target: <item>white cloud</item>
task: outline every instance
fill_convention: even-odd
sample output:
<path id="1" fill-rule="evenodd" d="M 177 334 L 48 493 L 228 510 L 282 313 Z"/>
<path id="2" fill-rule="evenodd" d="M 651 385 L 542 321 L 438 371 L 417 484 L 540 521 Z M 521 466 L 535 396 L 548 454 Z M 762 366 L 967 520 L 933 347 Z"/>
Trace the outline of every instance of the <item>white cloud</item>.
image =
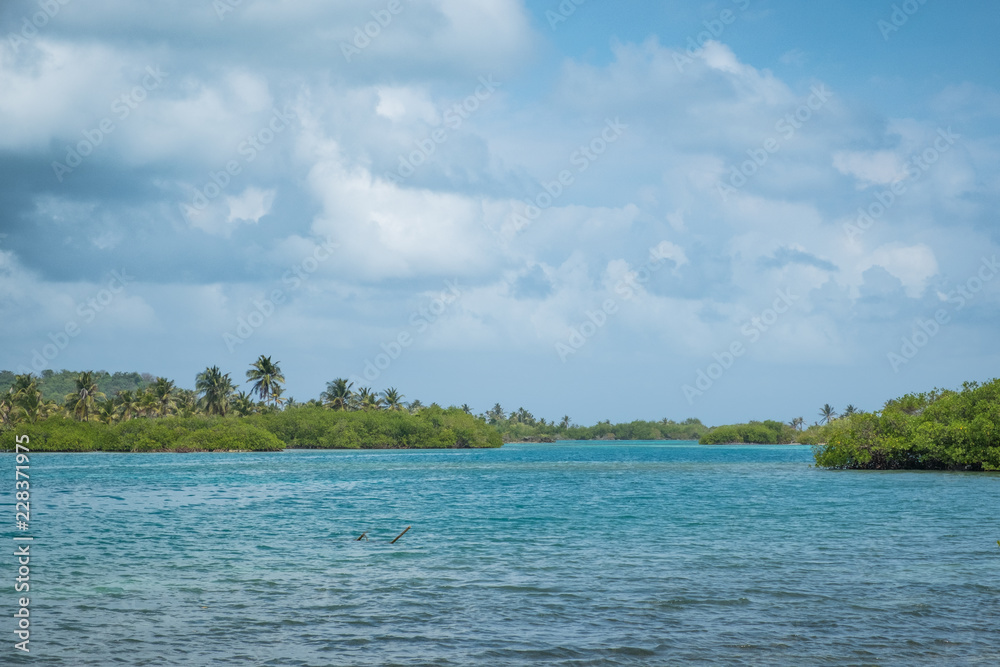
<path id="1" fill-rule="evenodd" d="M 894 151 L 882 150 L 880 151 L 837 151 L 833 157 L 833 166 L 843 174 L 853 176 L 859 180 L 859 187 L 865 187 L 872 185 L 887 185 L 901 180 L 906 177 L 904 162 Z"/>
<path id="2" fill-rule="evenodd" d="M 266 190 L 250 187 L 236 197 L 226 197 L 226 202 L 229 208 L 228 223 L 237 223 L 241 221 L 257 223 L 262 217 L 270 212 L 274 199 L 276 191 L 272 189 Z"/>

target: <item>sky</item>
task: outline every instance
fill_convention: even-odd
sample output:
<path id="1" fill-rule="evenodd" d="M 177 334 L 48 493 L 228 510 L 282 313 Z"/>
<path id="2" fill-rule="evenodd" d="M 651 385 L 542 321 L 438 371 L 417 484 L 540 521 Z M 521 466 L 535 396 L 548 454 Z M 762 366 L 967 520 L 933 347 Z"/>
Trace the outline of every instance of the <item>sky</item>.
<path id="1" fill-rule="evenodd" d="M 1000 13 L 993 2 L 826 0 L 621 1 L 577 0 L 171 0 L 138 4 L 121 0 L 10 0 L 0 5 L 0 368 L 22 372 L 55 369 L 149 372 L 191 388 L 199 371 L 216 364 L 240 383 L 259 354 L 280 362 L 290 397 L 308 401 L 339 376 L 378 390 L 395 386 L 408 398 L 487 411 L 494 403 L 576 423 L 696 417 L 709 424 L 768 419 L 817 421 L 822 404 L 876 411 L 893 396 L 998 377 L 1000 128 Z"/>

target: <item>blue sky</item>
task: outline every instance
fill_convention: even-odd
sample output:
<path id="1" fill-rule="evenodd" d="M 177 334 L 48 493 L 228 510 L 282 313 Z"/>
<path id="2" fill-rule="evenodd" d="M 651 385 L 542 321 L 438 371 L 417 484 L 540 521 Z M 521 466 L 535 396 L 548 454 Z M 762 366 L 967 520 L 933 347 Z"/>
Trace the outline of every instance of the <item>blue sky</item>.
<path id="1" fill-rule="evenodd" d="M 672 2 L 381 0 L 371 2 L 173 1 L 138 7 L 122 0 L 6 2 L 0 16 L 0 368 L 140 370 L 192 386 L 197 372 L 216 364 L 239 380 L 260 353 L 281 361 L 292 397 L 306 401 L 339 376 L 376 389 L 397 386 L 407 398 L 487 409 L 495 403 L 577 422 L 695 416 L 709 423 L 804 416 L 811 423 L 823 403 L 874 410 L 894 395 L 998 376 L 997 206 L 1000 189 L 997 69 L 1000 14 L 991 3 L 735 0 Z"/>

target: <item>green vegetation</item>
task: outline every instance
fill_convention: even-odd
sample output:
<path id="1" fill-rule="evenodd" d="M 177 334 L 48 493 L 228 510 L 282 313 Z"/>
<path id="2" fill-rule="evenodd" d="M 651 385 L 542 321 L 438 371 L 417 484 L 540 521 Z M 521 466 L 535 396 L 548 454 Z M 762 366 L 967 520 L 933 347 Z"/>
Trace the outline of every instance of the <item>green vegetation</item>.
<path id="1" fill-rule="evenodd" d="M 549 442 L 561 440 L 698 440 L 708 429 L 698 419 L 688 419 L 680 423 L 667 419 L 656 422 L 648 421 L 635 421 L 627 423 L 615 424 L 605 421 L 588 427 L 571 424 L 567 415 L 559 422 L 548 422 L 543 418 L 537 419 L 523 407 L 507 415 L 499 403 L 479 417 L 497 428 L 505 442 L 522 442 L 526 441 Z"/>
<path id="2" fill-rule="evenodd" d="M 137 419 L 112 425 L 91 421 L 79 421 L 62 417 L 58 417 L 31 424 L 23 424 L 17 430 L 18 434 L 28 434 L 32 451 L 69 452 L 103 451 L 122 452 L 161 452 L 170 451 L 183 452 L 206 451 L 276 451 L 284 448 L 284 444 L 271 433 L 257 426 L 233 419 L 228 420 L 207 417 L 155 419 Z"/>
<path id="3" fill-rule="evenodd" d="M 330 382 L 320 401 L 314 399 L 303 405 L 282 397 L 284 380 L 279 364 L 262 355 L 246 373 L 251 392 L 238 392 L 230 376 L 215 365 L 196 375 L 196 392 L 177 388 L 172 380 L 134 374 L 47 372 L 40 377 L 2 372 L 0 379 L 9 382 L 9 390 L 0 394 L 0 434 L 13 430 L 30 436 L 33 451 L 125 451 L 129 452 L 192 451 L 272 451 L 290 447 L 317 448 L 446 448 L 500 447 L 503 443 L 499 431 L 461 408 L 424 407 L 418 400 L 406 405 L 400 392 L 393 387 L 379 394 L 367 387 L 354 392 L 351 383 L 341 378 Z M 12 437 L 6 437 L 0 449 L 12 449 Z"/>
<path id="4" fill-rule="evenodd" d="M 797 441 L 798 431 L 790 425 L 771 420 L 766 420 L 762 422 L 754 421 L 744 424 L 726 425 L 713 428 L 699 439 L 700 444 L 789 444 Z"/>
<path id="5" fill-rule="evenodd" d="M 928 393 L 910 394 L 888 402 L 880 412 L 865 414 L 856 413 L 831 422 L 826 444 L 816 449 L 815 459 L 818 466 L 845 469 L 930 469 L 992 471 L 1000 470 L 1000 381 L 996 379 L 981 385 L 975 382 L 965 383 L 961 391 L 937 390 Z"/>

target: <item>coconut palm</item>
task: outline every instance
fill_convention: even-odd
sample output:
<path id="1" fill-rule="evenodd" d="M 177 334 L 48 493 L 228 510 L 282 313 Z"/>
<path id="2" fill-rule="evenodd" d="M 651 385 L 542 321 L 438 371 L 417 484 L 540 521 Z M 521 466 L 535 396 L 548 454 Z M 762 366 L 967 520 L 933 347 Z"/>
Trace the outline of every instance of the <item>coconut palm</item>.
<path id="1" fill-rule="evenodd" d="M 271 400 L 274 405 L 278 404 L 281 391 L 281 385 L 286 381 L 277 362 L 272 362 L 270 357 L 261 355 L 255 363 L 251 365 L 251 369 L 247 371 L 246 376 L 247 381 L 252 382 L 251 394 L 256 393 L 264 403 Z"/>
<path id="2" fill-rule="evenodd" d="M 198 406 L 198 397 L 195 391 L 188 389 L 176 389 L 177 409 L 177 414 L 184 417 L 191 417 L 197 412 Z"/>
<path id="3" fill-rule="evenodd" d="M 505 413 L 502 407 L 499 403 L 496 403 L 493 408 L 486 413 L 490 424 L 497 424 L 505 420 Z"/>
<path id="4" fill-rule="evenodd" d="M 416 414 L 421 411 L 424 407 L 422 403 L 419 399 L 415 399 L 415 400 L 409 403 L 408 410 L 411 414 Z"/>
<path id="5" fill-rule="evenodd" d="M 353 393 L 351 389 L 353 383 L 341 378 L 327 383 L 326 391 L 322 392 L 321 397 L 324 404 L 331 409 L 343 411 L 350 409 Z"/>
<path id="6" fill-rule="evenodd" d="M 467 404 L 463 404 L 460 409 L 467 414 L 471 414 L 471 407 Z"/>
<path id="7" fill-rule="evenodd" d="M 41 391 L 36 391 L 32 392 L 24 392 L 20 393 L 14 405 L 13 411 L 17 419 L 22 419 L 27 422 L 32 424 L 44 419 L 59 409 L 57 404 L 43 400 Z"/>
<path id="8" fill-rule="evenodd" d="M 153 394 L 156 399 L 157 407 L 156 409 L 159 416 L 164 417 L 174 412 L 177 406 L 174 382 L 163 378 L 157 378 L 155 383 L 151 388 Z"/>
<path id="9" fill-rule="evenodd" d="M 820 413 L 821 420 L 824 424 L 828 424 L 838 416 L 834 408 L 828 404 L 825 404 L 821 409 Z"/>
<path id="10" fill-rule="evenodd" d="M 247 416 L 253 413 L 255 408 L 251 395 L 241 391 L 232 399 L 231 407 L 234 412 L 241 416 Z"/>
<path id="11" fill-rule="evenodd" d="M 196 388 L 201 397 L 201 402 L 207 414 L 224 416 L 228 411 L 233 393 L 235 388 L 228 373 L 223 374 L 217 366 L 213 366 L 200 373 L 196 379 Z"/>
<path id="12" fill-rule="evenodd" d="M 146 388 L 137 396 L 138 404 L 138 414 L 147 418 L 152 418 L 156 415 L 159 405 L 157 397 L 152 386 Z"/>
<path id="13" fill-rule="evenodd" d="M 65 395 L 65 408 L 75 418 L 81 421 L 89 421 L 96 410 L 98 400 L 105 398 L 105 394 L 99 390 L 93 372 L 89 371 L 80 374 L 75 380 L 75 391 Z"/>
<path id="14" fill-rule="evenodd" d="M 842 416 L 847 417 L 860 413 L 851 403 L 845 409 Z"/>
<path id="15" fill-rule="evenodd" d="M 788 424 L 797 430 L 801 431 L 804 424 L 804 417 L 796 417 Z"/>
<path id="16" fill-rule="evenodd" d="M 568 415 L 564 415 L 559 425 L 560 428 L 564 429 L 569 428 L 570 424 L 570 418 Z"/>
<path id="17" fill-rule="evenodd" d="M 105 399 L 97 403 L 96 417 L 97 421 L 109 425 L 115 423 L 117 420 L 118 413 L 116 403 L 111 399 Z"/>
<path id="18" fill-rule="evenodd" d="M 378 396 L 371 388 L 365 387 L 360 387 L 356 396 L 358 408 L 365 411 L 378 410 L 383 406 L 381 400 Z"/>
<path id="19" fill-rule="evenodd" d="M 382 392 L 382 402 L 386 409 L 392 411 L 404 410 L 404 406 L 402 400 L 404 396 L 400 394 L 396 388 L 390 387 L 390 388 Z"/>
<path id="20" fill-rule="evenodd" d="M 117 409 L 120 416 L 124 421 L 129 421 L 138 415 L 139 411 L 139 401 L 135 393 L 131 390 L 124 390 L 119 392 L 116 396 Z"/>

